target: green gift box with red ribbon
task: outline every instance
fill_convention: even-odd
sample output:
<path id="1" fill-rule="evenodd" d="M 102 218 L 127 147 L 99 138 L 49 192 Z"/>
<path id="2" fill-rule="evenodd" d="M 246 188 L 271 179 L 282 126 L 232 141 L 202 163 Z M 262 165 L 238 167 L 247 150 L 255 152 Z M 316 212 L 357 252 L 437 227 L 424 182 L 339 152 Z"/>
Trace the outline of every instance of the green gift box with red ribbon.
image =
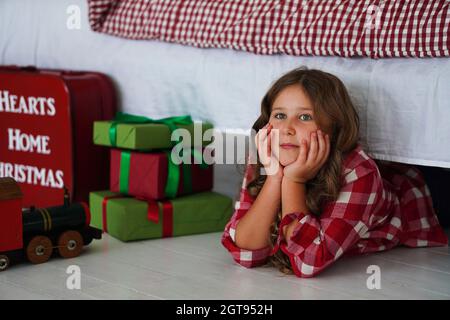
<path id="1" fill-rule="evenodd" d="M 214 192 L 203 192 L 163 201 L 145 201 L 108 191 L 90 192 L 91 225 L 104 231 L 116 238 L 123 241 L 139 240 L 187 235 L 223 231 L 233 212 L 232 199 L 227 196 Z"/>
<path id="2" fill-rule="evenodd" d="M 194 122 L 189 115 L 183 116 L 155 119 L 118 112 L 113 121 L 98 121 L 94 122 L 93 137 L 94 144 L 98 145 L 115 147 L 125 149 L 145 151 L 171 148 L 180 141 L 184 145 L 188 145 L 193 147 L 205 146 L 211 143 L 211 139 L 203 139 L 205 131 L 214 127 L 210 122 Z M 189 136 L 178 137 L 178 141 L 171 141 L 172 132 L 177 129 L 185 129 L 183 134 L 189 134 Z"/>
<path id="3" fill-rule="evenodd" d="M 134 152 L 127 150 L 111 149 L 110 182 L 110 190 L 114 192 L 118 192 L 136 197 L 141 199 L 156 200 L 168 198 L 211 190 L 213 187 L 213 166 L 203 162 L 202 153 L 203 150 L 192 149 L 188 149 L 191 153 L 189 158 L 190 163 L 175 164 L 172 160 L 170 151 L 163 151 L 147 153 L 138 152 Z"/>

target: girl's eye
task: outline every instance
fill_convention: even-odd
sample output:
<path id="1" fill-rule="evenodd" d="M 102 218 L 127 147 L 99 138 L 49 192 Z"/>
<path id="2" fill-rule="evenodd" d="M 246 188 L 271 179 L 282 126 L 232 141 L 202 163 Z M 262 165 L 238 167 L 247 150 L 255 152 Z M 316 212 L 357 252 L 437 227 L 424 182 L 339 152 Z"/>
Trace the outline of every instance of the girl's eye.
<path id="1" fill-rule="evenodd" d="M 276 113 L 274 116 L 274 118 L 279 119 L 285 119 L 286 115 L 282 113 Z"/>
<path id="2" fill-rule="evenodd" d="M 311 115 L 307 114 L 303 114 L 299 116 L 299 119 L 303 121 L 307 121 L 312 120 L 312 119 Z"/>

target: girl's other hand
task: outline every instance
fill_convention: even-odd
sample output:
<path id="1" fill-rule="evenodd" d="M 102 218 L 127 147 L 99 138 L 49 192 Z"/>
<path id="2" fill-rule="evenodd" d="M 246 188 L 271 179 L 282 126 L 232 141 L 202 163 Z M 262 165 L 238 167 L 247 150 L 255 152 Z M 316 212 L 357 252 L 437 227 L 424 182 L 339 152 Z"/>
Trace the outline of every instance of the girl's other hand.
<path id="1" fill-rule="evenodd" d="M 301 142 L 299 154 L 295 162 L 285 167 L 283 172 L 284 176 L 283 177 L 297 183 L 305 183 L 314 178 L 320 169 L 325 163 L 328 158 L 330 150 L 330 140 L 328 135 L 323 133 L 320 129 L 311 133 L 311 141 L 309 150 L 305 139 Z"/>
<path id="2" fill-rule="evenodd" d="M 283 168 L 280 164 L 272 149 L 272 143 L 277 146 L 279 142 L 279 135 L 272 131 L 273 127 L 269 122 L 262 128 L 258 132 L 255 137 L 255 145 L 256 145 L 261 164 L 263 165 L 267 175 L 269 179 L 274 180 L 281 181 L 283 176 Z"/>

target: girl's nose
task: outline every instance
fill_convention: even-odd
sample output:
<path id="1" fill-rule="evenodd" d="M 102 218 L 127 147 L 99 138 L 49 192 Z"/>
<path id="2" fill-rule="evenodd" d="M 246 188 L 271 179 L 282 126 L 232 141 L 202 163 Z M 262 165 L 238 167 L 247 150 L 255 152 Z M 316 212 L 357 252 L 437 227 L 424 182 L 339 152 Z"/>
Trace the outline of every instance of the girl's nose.
<path id="1" fill-rule="evenodd" d="M 290 122 L 288 122 L 288 124 L 287 122 L 283 128 L 283 132 L 288 135 L 295 135 L 295 128 L 292 126 Z"/>
<path id="2" fill-rule="evenodd" d="M 283 123 L 280 128 L 282 133 L 287 135 L 291 136 L 295 135 L 295 129 L 291 120 L 290 119 L 286 121 L 283 121 Z"/>

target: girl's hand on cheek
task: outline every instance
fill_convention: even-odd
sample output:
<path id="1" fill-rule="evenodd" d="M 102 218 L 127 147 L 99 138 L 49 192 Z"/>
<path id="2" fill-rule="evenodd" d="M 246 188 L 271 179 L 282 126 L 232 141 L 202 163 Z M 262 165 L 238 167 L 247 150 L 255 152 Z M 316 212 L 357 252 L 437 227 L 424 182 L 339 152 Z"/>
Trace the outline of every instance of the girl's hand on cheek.
<path id="1" fill-rule="evenodd" d="M 260 160 L 261 164 L 263 165 L 266 172 L 268 178 L 277 180 L 281 181 L 283 176 L 283 169 L 278 160 L 272 149 L 272 145 L 278 145 L 279 141 L 279 136 L 272 130 L 273 126 L 269 123 L 264 127 L 260 129 L 255 137 L 255 142 Z"/>
<path id="2" fill-rule="evenodd" d="M 285 178 L 291 181 L 299 183 L 305 183 L 315 177 L 317 173 L 324 164 L 328 158 L 330 149 L 330 141 L 329 136 L 324 134 L 319 130 L 311 133 L 311 140 L 309 150 L 305 139 L 301 142 L 299 154 L 296 161 L 285 167 L 283 171 L 283 179 Z"/>

